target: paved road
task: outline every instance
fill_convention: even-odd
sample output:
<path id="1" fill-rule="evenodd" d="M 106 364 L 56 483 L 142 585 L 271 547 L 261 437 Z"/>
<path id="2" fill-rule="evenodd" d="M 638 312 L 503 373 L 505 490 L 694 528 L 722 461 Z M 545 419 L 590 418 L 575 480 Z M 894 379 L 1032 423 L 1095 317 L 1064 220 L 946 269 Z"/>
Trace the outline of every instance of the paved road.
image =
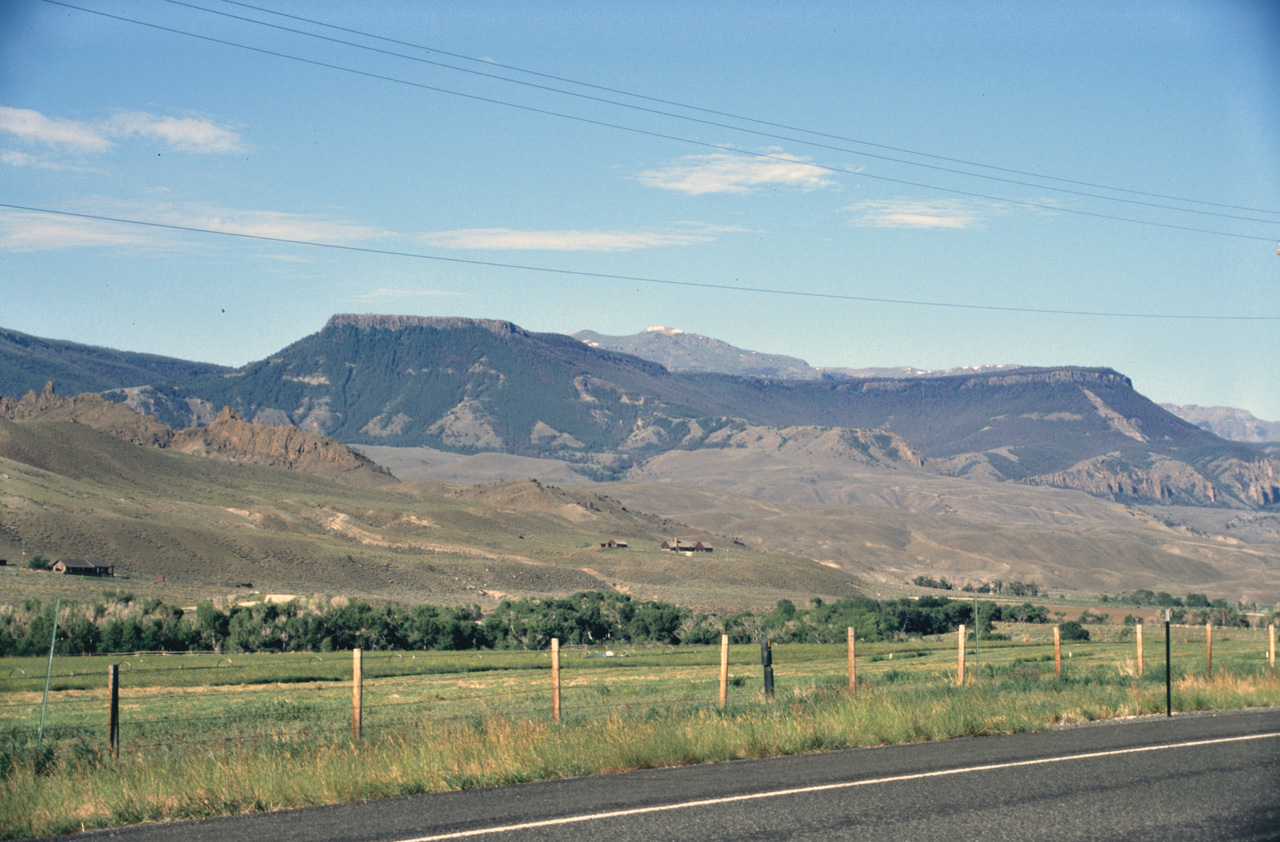
<path id="1" fill-rule="evenodd" d="M 991 737 L 631 773 L 194 822 L 100 832 L 76 838 L 158 842 L 174 840 L 404 842 L 450 839 L 513 842 L 572 839 L 578 842 L 646 840 L 971 840 L 1177 840 L 1280 840 L 1280 710 L 1155 718 L 1072 728 L 1038 734 Z"/>

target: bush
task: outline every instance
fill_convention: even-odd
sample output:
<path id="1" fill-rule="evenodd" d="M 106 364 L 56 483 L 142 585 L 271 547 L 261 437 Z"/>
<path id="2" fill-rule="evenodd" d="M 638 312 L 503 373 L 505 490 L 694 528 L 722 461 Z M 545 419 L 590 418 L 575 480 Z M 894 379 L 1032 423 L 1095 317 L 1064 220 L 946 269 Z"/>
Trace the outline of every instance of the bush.
<path id="1" fill-rule="evenodd" d="M 1081 623 L 1074 621 L 1069 621 L 1061 624 L 1059 628 L 1060 634 L 1060 639 L 1066 641 L 1087 641 L 1091 638 L 1089 631 L 1083 627 Z"/>

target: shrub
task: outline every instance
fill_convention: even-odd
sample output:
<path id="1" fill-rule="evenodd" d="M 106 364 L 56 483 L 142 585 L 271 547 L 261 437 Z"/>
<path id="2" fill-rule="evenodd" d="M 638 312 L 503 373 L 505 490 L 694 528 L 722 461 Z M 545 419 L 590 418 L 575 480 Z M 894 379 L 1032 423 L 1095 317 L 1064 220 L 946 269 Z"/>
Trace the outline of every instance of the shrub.
<path id="1" fill-rule="evenodd" d="M 1061 624 L 1059 628 L 1061 640 L 1068 641 L 1087 641 L 1091 638 L 1089 631 L 1083 627 L 1081 623 L 1074 621 L 1069 621 Z"/>

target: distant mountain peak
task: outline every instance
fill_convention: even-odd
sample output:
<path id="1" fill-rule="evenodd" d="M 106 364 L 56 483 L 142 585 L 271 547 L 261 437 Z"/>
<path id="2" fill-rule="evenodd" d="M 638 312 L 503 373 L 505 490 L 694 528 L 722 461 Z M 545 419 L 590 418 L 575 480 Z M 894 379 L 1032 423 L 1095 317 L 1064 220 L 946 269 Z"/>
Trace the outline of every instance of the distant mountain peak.
<path id="1" fill-rule="evenodd" d="M 1250 443 L 1280 442 L 1280 421 L 1261 420 L 1245 409 L 1218 406 L 1206 407 L 1191 405 L 1161 404 L 1162 408 L 1183 419 L 1228 440 Z"/>
<path id="2" fill-rule="evenodd" d="M 658 363 L 673 372 L 716 372 L 737 375 L 803 380 L 821 378 L 821 373 L 803 360 L 793 357 L 741 349 L 721 340 L 665 326 L 651 326 L 639 333 L 628 336 L 608 336 L 587 330 L 576 332 L 573 336 L 591 347 L 629 354 Z"/>

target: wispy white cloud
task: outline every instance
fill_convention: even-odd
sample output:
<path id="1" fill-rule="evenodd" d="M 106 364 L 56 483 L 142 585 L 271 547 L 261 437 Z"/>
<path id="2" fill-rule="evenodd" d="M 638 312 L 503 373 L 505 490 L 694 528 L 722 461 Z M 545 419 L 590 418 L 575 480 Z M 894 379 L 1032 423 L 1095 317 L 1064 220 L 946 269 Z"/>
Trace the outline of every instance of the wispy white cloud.
<path id="1" fill-rule="evenodd" d="M 454 291 L 410 289 L 399 289 L 382 287 L 353 297 L 354 300 L 365 301 L 379 301 L 397 299 L 428 297 L 463 297 L 466 293 Z"/>
<path id="2" fill-rule="evenodd" d="M 356 222 L 286 212 L 219 208 L 199 205 L 191 206 L 168 205 L 152 209 L 145 218 L 162 223 L 243 235 L 288 240 L 331 243 L 344 245 L 369 241 L 391 236 L 393 232 Z"/>
<path id="3" fill-rule="evenodd" d="M 0 163 L 15 167 L 28 167 L 47 170 L 58 171 L 99 172 L 96 168 L 77 165 L 61 161 L 53 160 L 43 155 L 35 155 L 14 150 L 0 150 Z"/>
<path id="4" fill-rule="evenodd" d="M 834 183 L 825 171 L 812 165 L 807 159 L 772 148 L 764 151 L 768 158 L 747 157 L 729 152 L 719 152 L 685 156 L 664 167 L 638 173 L 637 180 L 645 186 L 697 195 L 713 193 L 746 193 L 764 186 L 780 186 L 797 188 L 807 191 L 826 187 Z"/>
<path id="5" fill-rule="evenodd" d="M 153 244 L 156 238 L 149 232 L 103 221 L 17 211 L 0 212 L 0 251 L 15 252 L 47 251 L 91 247 L 139 247 Z"/>
<path id="6" fill-rule="evenodd" d="M 125 138 L 134 136 L 162 142 L 177 151 L 208 154 L 222 154 L 240 152 L 246 150 L 239 134 L 223 126 L 219 126 L 207 120 L 188 117 L 163 117 L 141 112 L 122 112 L 115 115 L 104 124 L 104 131 L 114 137 Z"/>
<path id="7" fill-rule="evenodd" d="M 426 244 L 441 248 L 475 250 L 534 250 L 616 252 L 709 242 L 716 240 L 716 234 L 728 229 L 705 228 L 692 230 L 658 231 L 518 230 L 503 228 L 476 228 L 436 232 L 420 235 L 419 239 Z"/>
<path id="8" fill-rule="evenodd" d="M 196 204 L 127 202 L 99 198 L 82 202 L 68 209 L 97 216 L 139 220 L 164 226 L 207 230 L 284 240 L 348 245 L 369 242 L 395 235 L 390 231 L 356 222 L 322 216 L 259 210 L 231 209 Z M 163 228 L 29 212 L 12 211 L 0 213 L 0 251 L 40 251 L 109 246 L 143 246 L 153 248 L 177 248 L 182 242 L 182 232 Z"/>
<path id="9" fill-rule="evenodd" d="M 979 227 L 990 217 L 1003 213 L 1003 207 L 997 203 L 977 202 L 955 199 L 911 200 L 905 199 L 867 200 L 847 206 L 845 210 L 851 213 L 853 224 L 866 227 L 945 229 L 961 229 Z"/>
<path id="10" fill-rule="evenodd" d="M 100 128 L 84 122 L 48 117 L 34 110 L 0 106 L 0 132 L 16 136 L 26 142 L 63 148 L 82 153 L 105 152 L 112 144 Z"/>
<path id="11" fill-rule="evenodd" d="M 176 151 L 207 154 L 222 154 L 245 151 L 245 147 L 239 134 L 231 129 L 203 118 L 161 116 L 135 111 L 118 113 L 103 121 L 89 122 L 50 117 L 33 110 L 0 106 L 0 134 L 12 135 L 25 143 L 66 153 L 82 155 L 106 153 L 115 146 L 116 141 L 134 138 L 160 142 Z M 3 162 L 14 166 L 31 165 L 29 161 L 11 157 Z"/>

